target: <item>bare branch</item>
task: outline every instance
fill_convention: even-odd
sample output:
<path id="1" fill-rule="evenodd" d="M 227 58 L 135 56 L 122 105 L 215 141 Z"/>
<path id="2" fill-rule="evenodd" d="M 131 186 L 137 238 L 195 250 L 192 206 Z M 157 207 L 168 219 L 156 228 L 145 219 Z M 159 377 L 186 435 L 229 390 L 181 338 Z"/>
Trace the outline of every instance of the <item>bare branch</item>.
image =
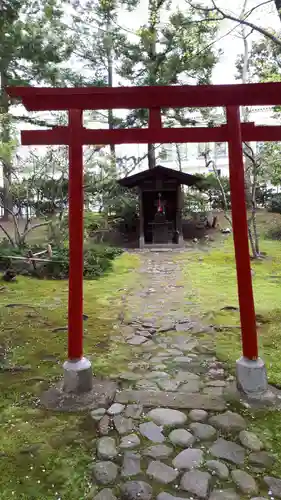
<path id="1" fill-rule="evenodd" d="M 9 234 L 7 230 L 6 230 L 2 224 L 0 224 L 0 228 L 6 236 L 13 247 L 15 247 L 15 244 L 12 238 Z"/>
<path id="2" fill-rule="evenodd" d="M 47 221 L 45 222 L 36 224 L 28 228 L 23 234 L 22 238 L 26 238 L 27 234 L 28 234 L 32 231 L 40 227 L 46 226 L 50 224 L 51 222 L 52 221 Z"/>
<path id="3" fill-rule="evenodd" d="M 274 43 L 281 47 L 281 39 L 278 38 L 273 34 L 269 31 L 251 22 L 246 19 L 250 14 L 248 13 L 242 18 L 237 17 L 231 14 L 229 14 L 220 9 L 213 0 L 212 0 L 213 6 L 212 8 L 202 7 L 201 5 L 195 4 L 190 0 L 186 0 L 189 5 L 194 9 L 207 13 L 216 12 L 222 16 L 221 20 L 228 19 L 241 25 L 247 26 L 253 30 L 258 32 L 264 36 L 269 39 Z"/>

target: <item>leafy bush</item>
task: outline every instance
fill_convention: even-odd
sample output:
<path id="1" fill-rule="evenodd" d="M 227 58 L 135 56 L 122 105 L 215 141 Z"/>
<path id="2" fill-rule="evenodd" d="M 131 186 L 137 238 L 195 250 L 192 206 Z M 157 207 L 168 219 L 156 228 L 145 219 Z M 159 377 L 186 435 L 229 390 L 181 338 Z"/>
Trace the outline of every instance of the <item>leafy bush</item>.
<path id="1" fill-rule="evenodd" d="M 106 216 L 105 213 L 100 213 L 96 212 L 86 211 L 84 214 L 84 228 L 86 232 L 90 234 L 91 233 L 98 230 L 105 228 L 107 224 Z"/>
<path id="2" fill-rule="evenodd" d="M 84 249 L 84 279 L 94 279 L 101 276 L 112 268 L 112 262 L 114 258 L 122 253 L 122 250 L 118 248 L 99 245 Z M 69 272 L 69 251 L 67 247 L 63 248 L 54 249 L 52 259 L 45 266 L 45 273 L 48 277 L 52 277 L 54 279 L 64 279 L 68 278 Z"/>
<path id="3" fill-rule="evenodd" d="M 15 270 L 17 274 L 21 274 L 35 276 L 42 278 L 59 279 L 67 279 L 69 274 L 69 250 L 67 246 L 61 247 L 53 247 L 53 254 L 49 262 L 38 262 L 34 271 L 33 265 L 26 260 L 15 260 L 9 259 L 9 256 L 19 256 L 26 257 L 28 249 L 23 250 L 15 249 L 1 243 L 0 248 L 0 269 L 5 270 L 9 268 Z M 122 249 L 100 245 L 96 245 L 84 249 L 84 279 L 94 279 L 99 277 L 112 268 L 112 263 L 116 256 L 121 255 Z M 33 252 L 39 248 L 32 248 Z"/>
<path id="4" fill-rule="evenodd" d="M 270 212 L 277 213 L 281 213 L 281 193 L 275 193 L 271 198 L 268 204 L 268 209 Z"/>

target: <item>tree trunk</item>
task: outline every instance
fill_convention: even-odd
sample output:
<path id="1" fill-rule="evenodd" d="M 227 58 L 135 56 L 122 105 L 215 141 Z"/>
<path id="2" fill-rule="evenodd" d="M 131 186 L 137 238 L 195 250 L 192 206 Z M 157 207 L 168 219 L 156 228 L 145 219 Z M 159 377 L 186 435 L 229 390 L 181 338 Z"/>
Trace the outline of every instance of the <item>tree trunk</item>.
<path id="1" fill-rule="evenodd" d="M 274 0 L 278 15 L 281 21 L 281 0 Z"/>
<path id="2" fill-rule="evenodd" d="M 109 41 L 111 34 L 111 21 L 110 12 L 108 12 L 107 22 L 106 26 L 106 30 L 107 38 L 106 43 L 107 71 L 107 81 L 108 87 L 113 87 L 113 62 L 112 45 Z M 108 113 L 108 125 L 110 130 L 114 129 L 114 119 L 113 110 L 109 108 Z M 116 166 L 116 149 L 115 144 L 110 144 L 110 151 L 112 159 L 112 163 Z"/>
<path id="3" fill-rule="evenodd" d="M 162 4 L 154 1 L 156 0 L 149 0 L 148 8 L 149 14 L 149 25 L 148 30 L 150 35 L 149 38 L 150 42 L 149 53 L 149 69 L 150 67 L 148 82 L 149 85 L 156 85 L 157 81 L 157 76 L 155 71 L 156 53 L 156 48 L 157 30 L 156 26 L 159 16 L 159 9 Z M 148 165 L 149 169 L 156 168 L 156 160 L 155 145 L 148 144 Z"/>
<path id="4" fill-rule="evenodd" d="M 150 144 L 148 144 L 148 168 L 151 169 L 156 167 L 156 157 L 154 145 Z"/>
<path id="5" fill-rule="evenodd" d="M 248 220 L 248 232 L 250 244 L 252 251 L 253 258 L 257 258 L 255 247 L 252 231 L 251 226 L 250 228 L 250 223 Z"/>
<path id="6" fill-rule="evenodd" d="M 0 139 L 3 144 L 7 146 L 4 155 L 2 159 L 3 173 L 3 200 L 4 214 L 3 219 L 7 221 L 9 219 L 10 215 L 9 211 L 13 211 L 13 201 L 10 188 L 11 187 L 12 165 L 12 155 L 9 146 L 11 142 L 11 119 L 9 115 L 9 101 L 8 96 L 5 90 L 6 86 L 8 82 L 4 71 L 2 71 L 0 75 L 1 85 L 0 108 Z"/>
<path id="7" fill-rule="evenodd" d="M 179 144 L 176 144 L 176 148 L 177 160 L 180 172 L 181 170 L 182 172 L 182 162 L 180 149 Z"/>

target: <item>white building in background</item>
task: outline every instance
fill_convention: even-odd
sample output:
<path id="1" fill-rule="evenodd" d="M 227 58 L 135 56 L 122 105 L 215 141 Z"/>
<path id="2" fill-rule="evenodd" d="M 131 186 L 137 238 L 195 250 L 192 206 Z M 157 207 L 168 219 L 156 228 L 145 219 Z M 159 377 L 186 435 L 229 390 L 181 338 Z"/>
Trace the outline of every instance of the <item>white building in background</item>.
<path id="1" fill-rule="evenodd" d="M 228 143 L 222 142 L 222 143 L 178 144 L 167 144 L 163 145 L 158 163 L 171 168 L 177 169 L 181 168 L 185 172 L 191 174 L 207 174 L 213 172 L 212 164 L 207 169 L 206 162 L 202 153 L 209 151 L 209 159 L 213 161 L 219 175 L 229 177 Z M 252 108 L 250 117 L 248 121 L 253 122 L 257 125 L 280 125 L 280 121 L 274 117 L 272 108 L 267 108 Z M 258 154 L 263 146 L 263 143 L 251 143 L 252 150 Z M 205 122 L 201 124 L 197 126 L 206 126 Z M 197 115 L 198 122 L 200 119 L 200 115 Z M 196 121 L 196 114 L 194 118 Z"/>

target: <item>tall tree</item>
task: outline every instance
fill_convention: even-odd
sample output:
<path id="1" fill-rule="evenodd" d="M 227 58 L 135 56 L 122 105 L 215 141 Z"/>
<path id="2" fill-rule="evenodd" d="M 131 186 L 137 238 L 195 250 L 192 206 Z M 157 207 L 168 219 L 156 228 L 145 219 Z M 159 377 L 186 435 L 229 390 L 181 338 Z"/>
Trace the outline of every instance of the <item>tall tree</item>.
<path id="1" fill-rule="evenodd" d="M 135 85 L 160 85 L 186 83 L 194 83 L 201 84 L 209 82 L 213 68 L 217 58 L 212 46 L 217 28 L 215 21 L 209 24 L 205 22 L 209 14 L 196 13 L 194 9 L 188 8 L 186 12 L 177 9 L 171 12 L 165 23 L 163 13 L 172 7 L 169 0 L 148 0 L 148 22 L 139 29 L 133 41 L 127 43 L 123 51 L 122 63 L 120 67 L 120 75 L 126 81 Z M 145 126 L 148 121 L 148 110 L 136 110 L 128 115 L 127 122 L 129 126 Z M 184 110 L 170 110 L 165 113 L 168 124 L 177 123 L 184 125 L 189 123 Z M 148 164 L 149 168 L 155 167 L 155 149 L 154 145 L 148 145 Z"/>
<path id="2" fill-rule="evenodd" d="M 10 194 L 10 187 L 12 179 L 13 159 L 13 148 L 7 146 L 13 144 L 13 132 L 12 128 L 13 118 L 10 107 L 16 103 L 10 99 L 6 92 L 6 85 L 27 85 L 39 83 L 55 85 L 62 80 L 66 61 L 69 59 L 72 49 L 71 40 L 63 30 L 62 20 L 65 6 L 63 0 L 46 0 L 39 2 L 35 0 L 6 0 L 0 4 L 0 126 L 0 140 L 1 148 L 5 150 L 5 155 L 0 156 L 3 168 L 4 186 L 4 198 L 5 218 L 8 218 L 9 213 L 12 209 L 12 198 Z"/>
<path id="3" fill-rule="evenodd" d="M 74 0 L 73 5 L 75 12 L 72 17 L 73 21 L 73 29 L 76 33 L 75 50 L 75 54 L 82 66 L 82 70 L 84 74 L 84 85 L 114 86 L 114 80 L 116 72 L 116 64 L 121 56 L 122 49 L 126 41 L 126 36 L 121 31 L 117 23 L 119 10 L 122 7 L 129 9 L 133 8 L 138 2 L 138 0 L 90 0 L 84 1 L 78 0 Z M 91 118 L 107 124 L 109 129 L 113 129 L 121 123 L 115 116 L 113 110 L 108 110 L 106 114 L 97 113 L 91 114 Z M 116 157 L 115 146 L 113 143 L 110 147 L 111 156 L 114 164 L 116 164 Z"/>

